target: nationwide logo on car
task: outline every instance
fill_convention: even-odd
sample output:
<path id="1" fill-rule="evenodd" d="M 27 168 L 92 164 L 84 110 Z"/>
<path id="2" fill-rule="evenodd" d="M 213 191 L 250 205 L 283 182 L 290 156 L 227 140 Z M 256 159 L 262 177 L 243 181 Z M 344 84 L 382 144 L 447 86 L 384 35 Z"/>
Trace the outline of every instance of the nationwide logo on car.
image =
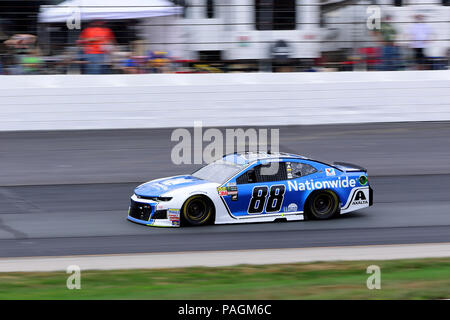
<path id="1" fill-rule="evenodd" d="M 358 191 L 356 194 L 352 203 L 352 205 L 361 205 L 368 204 L 368 201 L 363 191 Z"/>
<path id="2" fill-rule="evenodd" d="M 337 179 L 322 181 L 307 180 L 303 182 L 298 182 L 294 180 L 288 180 L 288 190 L 291 191 L 293 190 L 298 191 L 326 189 L 333 188 L 333 189 L 340 188 L 355 187 L 358 179 L 350 179 L 347 177 L 343 178 L 339 177 Z"/>

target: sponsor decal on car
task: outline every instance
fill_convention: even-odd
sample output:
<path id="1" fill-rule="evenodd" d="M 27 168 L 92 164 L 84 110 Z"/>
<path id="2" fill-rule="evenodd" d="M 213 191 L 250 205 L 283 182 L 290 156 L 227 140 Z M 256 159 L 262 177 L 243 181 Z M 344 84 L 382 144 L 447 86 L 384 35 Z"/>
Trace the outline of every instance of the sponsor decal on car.
<path id="1" fill-rule="evenodd" d="M 335 176 L 335 169 L 333 168 L 326 168 L 325 171 L 327 176 Z"/>
<path id="2" fill-rule="evenodd" d="M 298 182 L 294 180 L 292 181 L 288 181 L 288 187 L 289 191 L 303 191 L 308 190 L 308 191 L 324 189 L 331 188 L 338 188 L 355 187 L 358 179 L 350 179 L 346 177 L 342 180 L 340 176 L 338 179 L 322 181 L 306 180 L 303 184 L 303 182 L 296 183 Z"/>
<path id="3" fill-rule="evenodd" d="M 355 196 L 352 202 L 352 205 L 364 205 L 369 203 L 363 191 L 358 191 L 355 195 Z"/>
<path id="4" fill-rule="evenodd" d="M 237 195 L 238 193 L 237 187 L 235 186 L 231 186 L 233 187 L 227 187 L 228 196 L 229 195 Z"/>
<path id="5" fill-rule="evenodd" d="M 236 184 L 234 183 L 230 183 L 225 187 L 219 187 L 217 188 L 219 196 L 225 196 L 229 195 L 234 196 L 238 194 L 238 190 Z"/>
<path id="6" fill-rule="evenodd" d="M 293 203 L 291 203 L 290 205 L 289 203 L 287 210 L 288 208 L 288 212 L 293 212 L 297 211 L 298 207 L 297 204 Z"/>
<path id="7" fill-rule="evenodd" d="M 227 196 L 228 194 L 227 188 L 225 187 L 218 187 L 217 190 L 218 190 L 218 194 L 221 196 Z"/>
<path id="8" fill-rule="evenodd" d="M 180 221 L 180 210 L 178 209 L 169 209 L 167 210 L 168 216 L 168 220 L 172 222 L 172 225 L 179 225 Z"/>
<path id="9" fill-rule="evenodd" d="M 293 177 L 292 171 L 292 167 L 290 162 L 286 162 L 287 176 L 288 179 L 292 179 Z"/>

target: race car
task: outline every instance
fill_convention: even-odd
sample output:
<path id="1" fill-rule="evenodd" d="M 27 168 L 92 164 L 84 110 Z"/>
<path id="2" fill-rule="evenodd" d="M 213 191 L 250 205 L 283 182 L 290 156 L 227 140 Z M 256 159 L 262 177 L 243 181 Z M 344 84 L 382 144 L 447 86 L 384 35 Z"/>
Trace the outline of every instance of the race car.
<path id="1" fill-rule="evenodd" d="M 370 187 L 366 169 L 356 165 L 339 162 L 329 164 L 298 155 L 285 153 L 256 153 L 246 152 L 229 154 L 220 159 L 205 166 L 190 175 L 183 175 L 153 180 L 135 188 L 128 212 L 128 220 L 149 226 L 174 227 L 189 225 L 224 224 L 282 221 L 296 221 L 308 219 L 324 220 L 373 205 L 373 191 Z"/>

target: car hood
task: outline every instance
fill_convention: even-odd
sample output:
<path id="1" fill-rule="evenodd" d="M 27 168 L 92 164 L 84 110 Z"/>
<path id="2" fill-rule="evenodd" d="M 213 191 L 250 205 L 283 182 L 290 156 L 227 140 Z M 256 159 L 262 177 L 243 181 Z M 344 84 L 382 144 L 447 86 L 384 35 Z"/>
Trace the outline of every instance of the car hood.
<path id="1" fill-rule="evenodd" d="M 195 185 L 206 184 L 211 182 L 204 180 L 188 175 L 184 176 L 177 176 L 160 179 L 154 180 L 143 184 L 134 189 L 135 194 L 139 196 L 154 197 L 160 196 L 164 194 L 181 188 L 188 187 Z"/>

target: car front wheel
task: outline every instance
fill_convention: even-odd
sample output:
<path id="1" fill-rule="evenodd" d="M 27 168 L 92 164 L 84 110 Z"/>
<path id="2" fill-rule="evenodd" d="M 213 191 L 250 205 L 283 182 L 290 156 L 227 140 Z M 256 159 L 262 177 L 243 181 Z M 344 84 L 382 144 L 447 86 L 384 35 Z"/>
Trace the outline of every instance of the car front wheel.
<path id="1" fill-rule="evenodd" d="M 190 225 L 202 225 L 209 224 L 212 220 L 214 213 L 214 207 L 211 201 L 207 197 L 199 195 L 195 195 L 186 200 L 182 210 L 184 223 L 185 222 Z"/>

